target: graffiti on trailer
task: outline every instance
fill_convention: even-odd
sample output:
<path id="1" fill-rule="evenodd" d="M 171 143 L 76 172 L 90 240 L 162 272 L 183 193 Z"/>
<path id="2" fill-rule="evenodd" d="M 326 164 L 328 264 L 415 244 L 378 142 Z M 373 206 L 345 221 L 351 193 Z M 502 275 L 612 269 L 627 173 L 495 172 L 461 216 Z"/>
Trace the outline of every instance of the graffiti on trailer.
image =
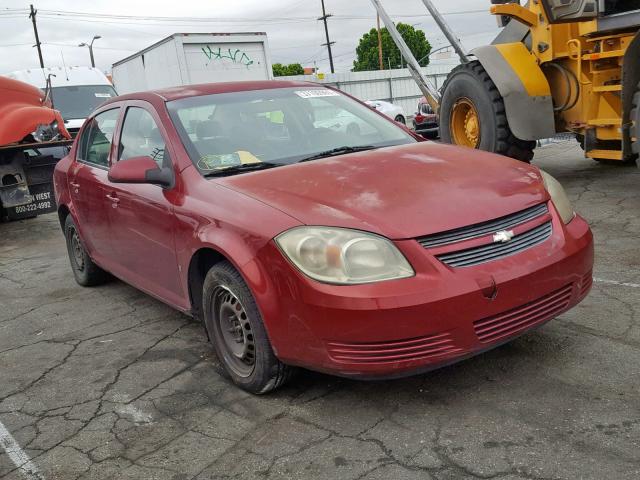
<path id="1" fill-rule="evenodd" d="M 248 55 L 244 52 L 239 49 L 232 51 L 231 49 L 227 49 L 227 51 L 223 51 L 219 46 L 216 50 L 212 50 L 208 44 L 206 47 L 202 47 L 202 50 L 207 58 L 210 60 L 219 60 L 228 59 L 235 63 L 242 64 L 248 68 L 254 63 Z"/>

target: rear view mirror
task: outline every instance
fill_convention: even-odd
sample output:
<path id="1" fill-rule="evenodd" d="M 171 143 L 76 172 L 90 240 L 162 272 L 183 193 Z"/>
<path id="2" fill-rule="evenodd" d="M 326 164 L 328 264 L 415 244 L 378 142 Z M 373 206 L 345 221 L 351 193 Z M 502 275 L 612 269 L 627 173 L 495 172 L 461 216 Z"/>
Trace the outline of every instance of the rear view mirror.
<path id="1" fill-rule="evenodd" d="M 159 168 L 157 164 L 151 157 L 144 156 L 134 157 L 128 159 L 119 161 L 109 169 L 108 180 L 114 183 L 153 184 L 165 187 L 169 187 L 173 185 L 173 174 L 170 168 Z"/>

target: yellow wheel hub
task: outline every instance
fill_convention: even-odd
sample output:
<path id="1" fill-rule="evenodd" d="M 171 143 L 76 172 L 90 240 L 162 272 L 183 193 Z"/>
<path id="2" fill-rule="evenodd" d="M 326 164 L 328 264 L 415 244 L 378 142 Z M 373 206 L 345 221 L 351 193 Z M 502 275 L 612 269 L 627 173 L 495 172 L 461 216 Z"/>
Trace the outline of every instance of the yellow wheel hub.
<path id="1" fill-rule="evenodd" d="M 478 148 L 480 143 L 480 123 L 478 113 L 472 101 L 467 98 L 462 98 L 457 100 L 452 109 L 450 128 L 454 144 L 474 148 Z"/>

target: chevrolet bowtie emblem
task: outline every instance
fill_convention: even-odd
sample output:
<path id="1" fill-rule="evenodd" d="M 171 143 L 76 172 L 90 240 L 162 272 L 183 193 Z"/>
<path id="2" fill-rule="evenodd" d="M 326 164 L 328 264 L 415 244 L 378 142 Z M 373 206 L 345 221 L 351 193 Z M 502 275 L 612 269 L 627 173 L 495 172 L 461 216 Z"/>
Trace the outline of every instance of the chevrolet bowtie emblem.
<path id="1" fill-rule="evenodd" d="M 508 230 L 510 231 L 503 230 L 505 231 L 500 231 L 496 233 L 493 235 L 493 239 L 494 243 L 507 243 L 507 242 L 511 241 L 514 236 L 514 234 L 513 230 Z"/>

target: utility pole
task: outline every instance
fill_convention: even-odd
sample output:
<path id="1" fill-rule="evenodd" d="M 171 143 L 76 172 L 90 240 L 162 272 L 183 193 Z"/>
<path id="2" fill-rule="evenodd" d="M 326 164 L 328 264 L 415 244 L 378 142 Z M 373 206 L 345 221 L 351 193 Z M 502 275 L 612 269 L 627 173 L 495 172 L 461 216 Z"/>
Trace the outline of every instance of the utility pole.
<path id="1" fill-rule="evenodd" d="M 380 17 L 378 13 L 377 18 L 377 25 L 378 45 L 379 67 L 380 70 L 384 70 L 383 58 L 382 45 L 382 39 L 380 23 Z"/>
<path id="2" fill-rule="evenodd" d="M 43 59 L 41 48 L 41 44 L 38 33 L 36 19 L 37 9 L 36 11 L 31 3 L 30 8 L 30 13 L 29 18 L 31 18 L 35 35 L 36 45 L 38 52 L 39 59 L 41 68 L 44 68 L 44 64 Z"/>
<path id="3" fill-rule="evenodd" d="M 331 47 L 336 42 L 331 42 L 329 38 L 327 19 L 333 15 L 326 15 L 324 0 L 321 0 L 323 16 L 317 19 L 324 21 L 324 26 L 326 38 L 326 43 L 321 46 L 327 46 L 328 50 L 329 57 L 330 63 L 331 73 L 335 73 L 334 65 Z"/>

